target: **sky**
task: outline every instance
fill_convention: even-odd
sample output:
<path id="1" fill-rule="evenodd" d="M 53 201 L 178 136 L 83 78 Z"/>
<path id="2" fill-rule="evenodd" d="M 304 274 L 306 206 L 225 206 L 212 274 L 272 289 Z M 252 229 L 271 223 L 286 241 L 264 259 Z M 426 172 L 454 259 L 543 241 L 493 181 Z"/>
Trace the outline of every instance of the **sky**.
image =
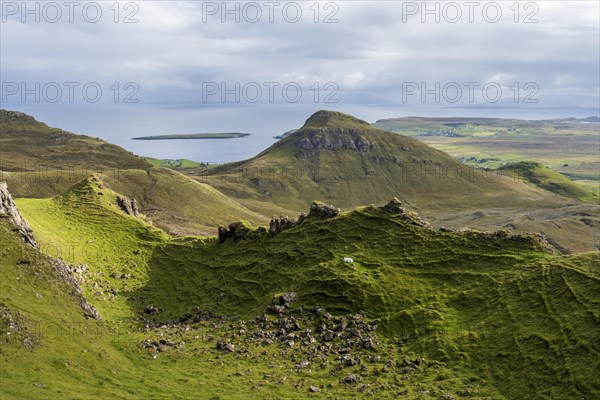
<path id="1" fill-rule="evenodd" d="M 240 2 L 162 1 L 32 2 L 0 1 L 0 54 L 1 108 L 25 111 L 52 126 L 101 137 L 131 149 L 131 137 L 150 134 L 247 131 L 257 136 L 247 151 L 265 145 L 272 136 L 297 127 L 317 109 L 341 110 L 371 122 L 381 118 L 408 116 L 490 116 L 535 119 L 576 116 L 600 115 L 600 1 L 494 1 L 417 1 L 272 1 Z"/>

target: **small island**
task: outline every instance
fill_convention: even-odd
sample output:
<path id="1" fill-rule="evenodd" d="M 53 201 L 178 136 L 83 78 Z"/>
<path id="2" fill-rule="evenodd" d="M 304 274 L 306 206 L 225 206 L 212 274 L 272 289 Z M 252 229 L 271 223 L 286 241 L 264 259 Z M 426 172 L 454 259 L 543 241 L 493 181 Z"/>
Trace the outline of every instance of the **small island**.
<path id="1" fill-rule="evenodd" d="M 131 140 L 163 140 L 186 139 L 226 139 L 241 138 L 246 137 L 252 135 L 248 133 L 198 133 L 196 134 L 178 134 L 162 135 L 150 136 L 136 137 Z"/>

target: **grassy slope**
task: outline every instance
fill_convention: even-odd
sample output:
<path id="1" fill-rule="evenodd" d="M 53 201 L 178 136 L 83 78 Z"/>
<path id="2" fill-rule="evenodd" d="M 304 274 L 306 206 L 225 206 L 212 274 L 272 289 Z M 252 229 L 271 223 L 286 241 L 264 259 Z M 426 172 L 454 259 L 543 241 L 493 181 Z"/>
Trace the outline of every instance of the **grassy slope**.
<path id="1" fill-rule="evenodd" d="M 578 185 L 563 175 L 550 169 L 539 163 L 528 161 L 513 163 L 505 165 L 497 169 L 501 174 L 512 176 L 518 179 L 522 179 L 530 183 L 547 190 L 564 196 L 581 199 L 586 199 L 588 198 L 598 200 L 598 198 L 590 193 L 584 188 Z"/>
<path id="2" fill-rule="evenodd" d="M 482 396 L 513 398 L 568 398 L 600 395 L 596 374 L 600 344 L 597 327 L 600 318 L 598 252 L 568 257 L 548 255 L 536 240 L 434 231 L 370 208 L 363 208 L 329 221 L 308 221 L 273 238 L 218 244 L 217 239 L 184 238 L 170 239 L 136 219 L 121 214 L 111 203 L 110 191 L 99 197 L 94 181 L 88 181 L 49 207 L 49 200 L 20 199 L 17 203 L 42 243 L 57 242 L 84 247 L 91 241 L 100 244 L 106 255 L 85 260 L 95 275 L 87 282 L 85 291 L 92 303 L 110 320 L 134 324 L 142 308 L 150 303 L 164 309 L 157 317 L 158 321 L 177 317 L 198 307 L 240 317 L 257 317 L 275 294 L 295 290 L 300 296 L 299 306 L 323 305 L 338 314 L 366 310 L 368 317 L 381 319 L 383 331 L 393 344 L 402 339 L 402 349 L 383 347 L 392 353 L 422 355 L 438 364 L 419 375 L 399 384 L 408 398 L 418 398 L 419 388 L 432 387 L 457 395 L 468 382 L 474 383 Z M 263 357 L 251 350 L 250 357 L 231 357 L 217 368 L 195 351 L 214 353 L 214 343 L 196 343 L 196 351 L 186 350 L 169 353 L 152 364 L 135 345 L 120 348 L 153 383 L 165 381 L 158 377 L 162 367 L 182 382 L 169 381 L 169 388 L 178 394 L 190 381 L 189 371 L 211 371 L 210 376 L 203 374 L 202 381 L 219 385 L 234 397 L 248 395 L 251 378 L 254 382 L 270 369 Z M 289 383 L 267 384 L 255 396 L 274 395 L 295 397 L 293 385 L 308 385 L 307 381 L 291 372 L 281 374 L 292 378 Z M 339 373 L 331 375 L 316 369 L 307 379 L 334 383 L 328 394 L 351 397 L 353 392 L 338 384 Z M 268 348 L 270 362 L 286 364 L 290 359 Z M 368 376 L 365 381 L 393 382 L 402 375 Z M 133 279 L 117 280 L 106 276 L 113 272 L 133 274 Z M 354 268 L 341 262 L 342 256 L 351 256 L 356 260 Z M 190 339 L 191 333 L 173 333 L 173 337 Z M 114 286 L 120 290 L 114 299 L 107 294 Z M 248 377 L 233 374 L 248 367 Z M 381 398 L 391 397 L 394 391 L 381 391 Z M 198 388 L 199 393 L 215 393 L 214 389 Z M 75 251 L 72 262 L 82 258 Z M 142 334 L 132 333 L 141 341 Z"/>

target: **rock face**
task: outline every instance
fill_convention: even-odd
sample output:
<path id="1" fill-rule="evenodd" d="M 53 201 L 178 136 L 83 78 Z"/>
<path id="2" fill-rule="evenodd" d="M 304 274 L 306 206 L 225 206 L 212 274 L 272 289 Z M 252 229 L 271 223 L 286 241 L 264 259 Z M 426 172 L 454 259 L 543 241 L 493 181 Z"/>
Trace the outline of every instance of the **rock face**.
<path id="1" fill-rule="evenodd" d="M 15 204 L 5 182 L 0 182 L 0 213 L 8 216 L 19 233 L 24 242 L 38 249 L 38 246 L 33 236 L 31 227 L 28 224 L 22 217 Z"/>
<path id="2" fill-rule="evenodd" d="M 303 136 L 297 140 L 296 145 L 303 150 L 321 150 L 321 149 L 334 151 L 343 150 L 349 150 L 362 153 L 368 152 L 377 149 L 377 145 L 367 140 L 361 135 L 363 132 L 359 130 L 348 128 L 315 128 L 303 130 Z"/>
<path id="3" fill-rule="evenodd" d="M 130 199 L 125 196 L 119 195 L 117 197 L 117 203 L 119 206 L 126 214 L 136 216 L 134 217 L 139 217 L 139 210 L 137 202 L 135 199 Z"/>
<path id="4" fill-rule="evenodd" d="M 273 216 L 270 222 L 269 228 L 269 232 L 271 235 L 275 235 L 279 233 L 284 230 L 292 228 L 297 226 L 297 220 L 286 216 Z"/>

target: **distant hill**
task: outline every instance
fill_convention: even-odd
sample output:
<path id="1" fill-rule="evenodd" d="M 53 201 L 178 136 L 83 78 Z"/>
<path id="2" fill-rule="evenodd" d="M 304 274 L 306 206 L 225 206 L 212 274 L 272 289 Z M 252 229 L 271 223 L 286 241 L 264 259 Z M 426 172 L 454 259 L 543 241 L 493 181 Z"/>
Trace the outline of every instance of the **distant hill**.
<path id="1" fill-rule="evenodd" d="M 76 170 L 84 169 L 98 171 L 124 169 L 148 169 L 152 166 L 141 158 L 136 156 L 124 149 L 98 138 L 75 134 L 56 128 L 52 128 L 28 115 L 17 111 L 0 110 L 0 170 L 7 171 L 43 171 L 51 169 Z"/>
<path id="2" fill-rule="evenodd" d="M 498 168 L 497 171 L 504 175 L 510 176 L 516 179 L 522 179 L 530 183 L 547 190 L 564 196 L 576 198 L 586 198 L 591 197 L 591 193 L 586 190 L 582 187 L 563 175 L 550 169 L 539 163 L 530 161 L 519 162 L 507 164 Z"/>
<path id="3" fill-rule="evenodd" d="M 291 210 L 302 210 L 316 198 L 334 202 L 345 209 L 363 204 L 376 203 L 395 196 L 403 199 L 421 209 L 457 209 L 475 206 L 491 206 L 503 204 L 547 206 L 560 204 L 563 200 L 559 197 L 509 178 L 468 167 L 446 154 L 416 140 L 373 127 L 365 121 L 338 112 L 320 111 L 308 118 L 304 126 L 276 143 L 252 159 L 213 168 L 203 174 L 207 181 L 228 195 L 242 199 L 248 204 L 258 200 L 272 203 Z"/>

